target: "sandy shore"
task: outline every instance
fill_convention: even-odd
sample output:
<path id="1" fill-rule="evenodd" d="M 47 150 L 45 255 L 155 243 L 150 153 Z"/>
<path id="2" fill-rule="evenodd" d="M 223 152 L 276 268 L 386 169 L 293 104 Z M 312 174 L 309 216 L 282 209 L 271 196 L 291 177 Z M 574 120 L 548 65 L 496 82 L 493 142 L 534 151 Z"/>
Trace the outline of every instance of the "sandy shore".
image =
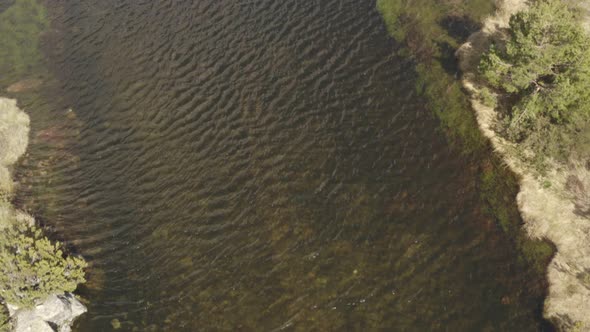
<path id="1" fill-rule="evenodd" d="M 487 50 L 493 38 L 500 38 L 508 24 L 511 15 L 526 8 L 527 0 L 497 0 L 497 13 L 485 20 L 483 28 L 469 37 L 467 42 L 457 52 L 463 74 L 463 85 L 472 95 L 471 101 L 480 129 L 491 141 L 495 150 L 501 155 L 506 163 L 520 177 L 520 191 L 517 197 L 518 205 L 528 233 L 531 237 L 547 239 L 555 244 L 557 251 L 548 268 L 549 293 L 544 306 L 544 316 L 552 321 L 560 330 L 575 331 L 590 331 L 590 214 L 584 212 L 590 202 L 590 171 L 585 163 L 573 159 L 567 164 L 552 162 L 550 171 L 542 177 L 535 173 L 534 169 L 516 156 L 514 144 L 500 137 L 496 132 L 498 117 L 495 110 L 482 104 L 476 96 L 481 88 L 477 82 L 477 65 L 482 52 Z M 552 185 L 548 188 L 542 184 L 547 181 Z M 590 1 L 583 1 L 586 6 L 590 6 Z"/>

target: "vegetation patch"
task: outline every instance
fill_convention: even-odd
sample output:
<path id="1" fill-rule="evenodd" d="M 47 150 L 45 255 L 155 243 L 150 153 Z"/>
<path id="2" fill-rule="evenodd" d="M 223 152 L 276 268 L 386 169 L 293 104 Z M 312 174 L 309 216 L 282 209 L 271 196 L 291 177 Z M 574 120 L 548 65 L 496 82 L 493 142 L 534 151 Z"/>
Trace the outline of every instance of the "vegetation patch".
<path id="1" fill-rule="evenodd" d="M 0 296 L 5 302 L 22 307 L 31 307 L 44 300 L 48 295 L 74 291 L 79 283 L 85 282 L 84 275 L 84 269 L 87 265 L 83 259 L 75 257 L 66 257 L 59 243 L 53 243 L 41 235 L 41 230 L 21 223 L 15 223 L 0 232 Z"/>
<path id="2" fill-rule="evenodd" d="M 39 45 L 41 33 L 48 27 L 48 21 L 45 7 L 37 0 L 16 0 L 13 5 L 0 12 L 0 87 L 3 88 L 16 81 L 21 79 L 41 72 L 41 65 L 42 60 L 39 49 Z"/>
<path id="3" fill-rule="evenodd" d="M 484 149 L 487 143 L 480 133 L 473 113 L 470 108 L 468 99 L 458 78 L 459 71 L 454 53 L 466 37 L 480 28 L 479 22 L 494 10 L 493 1 L 485 0 L 463 1 L 444 0 L 435 2 L 427 0 L 377 0 L 377 6 L 384 19 L 389 33 L 406 47 L 400 52 L 417 60 L 416 68 L 418 75 L 417 89 L 426 99 L 429 105 L 441 122 L 441 127 L 454 144 L 460 146 L 462 152 L 471 153 Z"/>
<path id="4" fill-rule="evenodd" d="M 544 240 L 530 239 L 526 233 L 522 231 L 522 226 L 519 211 L 514 206 L 518 189 L 518 184 L 514 175 L 505 167 L 503 167 L 498 159 L 494 159 L 490 161 L 487 161 L 481 172 L 479 191 L 482 199 L 487 203 L 488 214 L 493 215 L 495 219 L 506 235 L 512 239 L 521 255 L 520 260 L 532 266 L 538 273 L 543 273 L 554 254 L 555 250 L 554 246 L 548 241 Z M 494 162 L 498 164 L 490 165 L 489 162 Z"/>
<path id="5" fill-rule="evenodd" d="M 573 154 L 582 157 L 589 157 L 590 139 L 588 133 L 590 129 L 590 39 L 577 19 L 575 13 L 560 0 L 535 1 L 528 10 L 513 15 L 510 19 L 509 28 L 505 37 L 494 43 L 481 59 L 479 71 L 488 86 L 496 90 L 503 98 L 504 102 L 499 105 L 498 110 L 504 117 L 501 133 L 510 140 L 517 143 L 520 151 L 532 151 L 532 154 L 522 153 L 522 157 L 539 166 L 548 157 L 564 162 Z"/>
<path id="6" fill-rule="evenodd" d="M 12 326 L 11 325 L 9 317 L 9 313 L 8 310 L 4 305 L 0 304 L 0 332 L 7 332 L 11 331 Z"/>

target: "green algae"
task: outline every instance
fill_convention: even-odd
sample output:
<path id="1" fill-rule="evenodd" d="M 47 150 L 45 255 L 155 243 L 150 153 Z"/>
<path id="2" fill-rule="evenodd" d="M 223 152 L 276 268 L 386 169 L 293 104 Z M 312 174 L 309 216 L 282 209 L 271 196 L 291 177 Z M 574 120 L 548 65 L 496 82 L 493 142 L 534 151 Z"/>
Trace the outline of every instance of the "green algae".
<path id="1" fill-rule="evenodd" d="M 40 48 L 40 40 L 42 32 L 48 27 L 48 20 L 45 8 L 38 0 L 16 0 L 15 3 L 4 11 L 0 13 L 0 87 L 5 87 L 10 84 L 25 77 L 34 75 L 38 76 L 40 72 L 43 72 L 42 59 Z"/>

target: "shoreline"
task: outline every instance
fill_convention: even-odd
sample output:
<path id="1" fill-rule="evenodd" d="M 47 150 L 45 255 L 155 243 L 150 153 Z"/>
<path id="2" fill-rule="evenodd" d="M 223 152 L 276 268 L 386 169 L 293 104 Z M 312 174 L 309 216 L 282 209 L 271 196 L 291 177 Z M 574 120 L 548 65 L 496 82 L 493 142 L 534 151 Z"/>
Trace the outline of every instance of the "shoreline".
<path id="1" fill-rule="evenodd" d="M 560 330 L 572 330 L 577 331 L 590 329 L 590 244 L 590 221 L 587 215 L 579 214 L 578 207 L 581 199 L 587 198 L 587 191 L 590 184 L 590 169 L 579 160 L 572 158 L 567 165 L 553 162 L 546 175 L 542 176 L 514 154 L 515 144 L 507 141 L 496 132 L 498 115 L 495 109 L 480 102 L 478 96 L 483 86 L 478 83 L 477 67 L 481 55 L 489 46 L 492 40 L 502 33 L 507 26 L 511 15 L 527 8 L 527 0 L 497 0 L 497 10 L 495 15 L 486 19 L 481 30 L 472 34 L 456 53 L 459 60 L 459 67 L 463 75 L 462 84 L 471 96 L 471 106 L 475 113 L 480 131 L 489 139 L 496 153 L 500 155 L 506 164 L 519 178 L 520 190 L 517 196 L 517 204 L 524 222 L 524 228 L 532 239 L 546 239 L 552 242 L 557 250 L 546 271 L 549 284 L 548 294 L 544 304 L 543 314 Z"/>
<path id="2" fill-rule="evenodd" d="M 463 86 L 461 73 L 455 52 L 471 35 L 481 29 L 483 21 L 494 14 L 496 10 L 495 1 L 460 1 L 463 6 L 459 9 L 453 4 L 439 4 L 435 6 L 416 6 L 416 1 L 406 0 L 378 0 L 377 5 L 390 36 L 406 47 L 401 54 L 415 59 L 417 64 L 416 74 L 420 83 L 417 88 L 423 91 L 423 95 L 433 113 L 440 121 L 440 129 L 444 132 L 452 147 L 464 156 L 473 160 L 478 166 L 476 178 L 480 200 L 485 208 L 485 216 L 492 219 L 503 234 L 511 243 L 516 252 L 514 258 L 522 272 L 530 269 L 531 274 L 522 285 L 519 291 L 531 300 L 527 305 L 536 321 L 529 326 L 534 329 L 552 331 L 553 325 L 543 314 L 543 308 L 549 287 L 545 272 L 556 251 L 554 244 L 544 238 L 531 238 L 523 226 L 522 215 L 517 203 L 517 195 L 520 189 L 519 176 L 506 165 L 501 155 L 493 153 L 493 147 L 488 137 L 480 130 L 475 113 L 472 109 L 470 95 Z M 460 28 L 441 25 L 441 22 L 448 22 L 450 18 L 459 24 Z M 433 52 L 425 56 L 421 51 L 426 49 Z M 419 0 L 420 5 L 426 4 L 428 0 Z M 421 37 L 418 41 L 412 35 L 417 35 Z M 452 51 L 444 46 L 452 46 Z"/>
<path id="3" fill-rule="evenodd" d="M 15 169 L 26 154 L 30 140 L 30 118 L 15 98 L 17 94 L 21 102 L 36 94 L 35 90 L 40 86 L 47 75 L 40 50 L 41 39 L 49 25 L 44 4 L 37 0 L 16 0 L 0 9 L 0 40 L 13 40 L 0 53 L 0 71 L 3 75 L 0 79 L 0 261 L 0 331 L 71 332 L 71 326 L 75 318 L 88 310 L 72 293 L 78 284 L 84 282 L 84 269 L 88 264 L 81 258 L 69 255 L 59 241 L 50 241 L 38 226 L 34 217 L 13 203 L 20 185 L 14 179 Z"/>
<path id="4" fill-rule="evenodd" d="M 16 187 L 12 175 L 13 169 L 18 161 L 26 152 L 29 143 L 30 121 L 29 116 L 17 106 L 17 100 L 0 96 L 0 228 L 0 232 L 8 232 L 15 224 L 27 227 L 35 227 L 35 218 L 24 211 L 18 209 L 11 203 Z M 69 292 L 56 290 L 40 301 L 35 300 L 33 307 L 13 304 L 3 298 L 0 306 L 6 306 L 9 314 L 12 327 L 4 325 L 0 326 L 1 331 L 7 328 L 14 332 L 25 331 L 48 332 L 53 330 L 51 326 L 56 326 L 59 332 L 66 332 L 71 330 L 70 326 L 77 317 L 87 311 L 86 307 Z M 37 243 L 43 242 L 43 238 L 35 238 Z M 54 242 L 56 249 L 59 244 Z M 26 292 L 26 288 L 21 291 Z"/>

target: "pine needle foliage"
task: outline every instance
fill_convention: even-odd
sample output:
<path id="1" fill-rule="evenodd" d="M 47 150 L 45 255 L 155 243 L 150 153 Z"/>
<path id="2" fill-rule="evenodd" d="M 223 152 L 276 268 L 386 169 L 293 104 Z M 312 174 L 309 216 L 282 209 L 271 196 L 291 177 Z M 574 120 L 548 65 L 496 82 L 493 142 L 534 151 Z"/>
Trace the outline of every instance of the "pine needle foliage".
<path id="1" fill-rule="evenodd" d="M 40 229 L 21 224 L 13 224 L 0 232 L 0 296 L 5 302 L 24 307 L 31 307 L 43 300 L 48 296 L 55 293 L 71 292 L 75 290 L 78 284 L 85 282 L 84 269 L 88 264 L 81 258 L 70 256 L 66 257 L 59 243 L 53 243 L 43 236 Z"/>
<path id="2" fill-rule="evenodd" d="M 590 39 L 575 16 L 574 12 L 561 0 L 540 0 L 533 3 L 529 9 L 511 16 L 509 26 L 508 37 L 505 43 L 493 45 L 482 57 L 479 67 L 480 72 L 489 85 L 508 97 L 510 106 L 506 119 L 506 135 L 514 141 L 527 143 L 534 151 L 542 153 L 561 152 L 571 146 L 572 136 L 588 126 L 590 109 Z"/>

